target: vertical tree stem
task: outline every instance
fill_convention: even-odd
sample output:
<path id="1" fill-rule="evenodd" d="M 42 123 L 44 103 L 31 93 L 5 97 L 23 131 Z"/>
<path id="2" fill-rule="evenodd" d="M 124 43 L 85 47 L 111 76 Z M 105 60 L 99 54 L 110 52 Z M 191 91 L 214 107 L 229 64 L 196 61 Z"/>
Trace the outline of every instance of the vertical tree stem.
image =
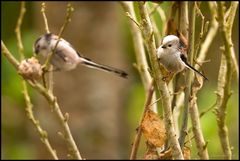
<path id="1" fill-rule="evenodd" d="M 120 2 L 125 12 L 130 14 L 129 15 L 134 20 L 129 20 L 131 33 L 132 33 L 133 41 L 134 48 L 137 61 L 137 68 L 139 72 L 141 78 L 145 91 L 146 94 L 147 92 L 152 80 L 152 78 L 148 70 L 149 68 L 144 47 L 144 44 L 143 39 L 141 33 L 140 26 L 137 26 L 135 22 L 136 22 L 136 15 L 133 6 L 133 2 L 122 2 L 124 1 Z M 153 104 L 151 108 L 151 110 L 157 113 L 157 104 Z M 153 96 L 152 102 L 155 102 L 156 100 L 156 94 L 154 91 L 152 98 Z"/>
<path id="2" fill-rule="evenodd" d="M 216 112 L 218 127 L 218 131 L 223 151 L 225 156 L 224 158 L 226 159 L 230 159 L 232 158 L 232 154 L 229 141 L 228 133 L 228 129 L 225 122 L 227 103 L 231 95 L 231 81 L 233 69 L 232 68 L 232 57 L 231 53 L 232 51 L 231 49 L 233 45 L 232 44 L 231 36 L 232 30 L 232 26 L 236 11 L 232 6 L 233 11 L 230 10 L 228 20 L 226 21 L 224 13 L 225 13 L 225 7 L 224 2 L 218 2 L 218 15 L 219 27 L 224 44 L 224 50 L 222 47 L 223 52 L 219 73 L 218 79 L 217 98 L 217 106 L 215 112 Z M 232 5 L 238 6 L 238 2 L 236 3 L 231 1 Z"/>
<path id="3" fill-rule="evenodd" d="M 189 106 L 189 102 L 191 98 L 191 89 L 193 77 L 193 71 L 188 70 L 187 72 L 187 76 L 185 92 L 184 106 L 183 117 L 182 125 L 181 127 L 179 141 L 181 148 L 183 148 L 186 135 L 187 135 L 188 119 Z M 190 8 L 190 31 L 188 40 L 189 40 L 188 56 L 188 60 L 190 64 L 192 64 L 194 55 L 195 39 L 194 41 L 195 35 L 195 29 L 196 5 L 195 7 L 196 3 L 195 1 L 193 2 L 188 2 L 191 4 Z"/>
<path id="4" fill-rule="evenodd" d="M 27 116 L 32 122 L 33 124 L 36 128 L 40 136 L 40 138 L 43 143 L 46 147 L 50 154 L 52 155 L 53 159 L 57 160 L 58 158 L 57 153 L 56 155 L 56 150 L 53 149 L 48 139 L 47 132 L 42 129 L 38 120 L 37 121 L 33 113 L 33 106 L 30 99 L 29 93 L 27 87 L 26 81 L 24 80 L 22 80 L 23 92 L 23 94 L 26 106 L 25 111 L 26 109 Z M 21 28 L 23 20 L 26 10 L 25 6 L 25 2 L 21 2 L 20 13 L 19 18 L 18 16 L 17 24 L 15 30 L 16 35 L 17 39 L 17 44 L 19 52 L 20 58 L 22 60 L 25 58 L 24 53 L 24 49 L 22 41 L 21 32 Z"/>
<path id="5" fill-rule="evenodd" d="M 146 47 L 149 55 L 153 73 L 154 81 L 156 82 L 157 86 L 162 98 L 162 104 L 164 111 L 164 120 L 168 138 L 170 143 L 170 147 L 172 148 L 172 155 L 174 159 L 183 159 L 183 155 L 180 147 L 176 137 L 176 133 L 173 126 L 173 121 L 171 107 L 170 95 L 166 84 L 167 83 L 162 80 L 162 73 L 161 73 L 159 65 L 157 61 L 156 52 L 155 40 L 153 34 L 153 30 L 148 11 L 147 10 L 145 2 L 138 2 L 138 7 L 140 12 L 140 16 L 142 21 L 143 29 L 142 31 L 143 37 L 146 43 Z"/>
<path id="6" fill-rule="evenodd" d="M 142 133 L 142 129 L 141 126 L 143 122 L 144 117 L 149 108 L 149 104 L 150 105 L 152 101 L 152 97 L 154 92 L 154 82 L 152 79 L 152 83 L 151 81 L 147 94 L 147 96 L 146 101 L 144 106 L 144 110 L 140 120 L 139 125 L 137 129 L 137 133 L 136 133 L 132 147 L 130 158 L 130 160 L 134 160 L 137 159 L 137 153 L 141 137 Z"/>
<path id="7" fill-rule="evenodd" d="M 189 26 L 188 9 L 188 2 L 186 1 L 181 1 L 183 2 L 179 2 L 179 18 L 178 23 L 180 33 L 182 33 L 185 38 L 188 38 Z M 176 110 L 173 110 L 173 115 L 178 118 L 176 118 L 174 118 L 174 126 L 176 130 L 177 134 L 177 137 L 179 134 L 178 119 L 179 115 L 180 117 L 180 109 L 179 109 L 182 104 L 178 104 L 178 108 L 176 103 L 177 101 L 177 96 L 185 92 L 183 91 L 179 94 L 175 94 L 173 95 L 172 104 L 172 109 L 174 109 Z M 176 75 L 174 81 L 174 93 L 176 93 L 179 89 L 179 81 L 180 73 Z M 176 108 L 175 107 L 176 105 Z"/>

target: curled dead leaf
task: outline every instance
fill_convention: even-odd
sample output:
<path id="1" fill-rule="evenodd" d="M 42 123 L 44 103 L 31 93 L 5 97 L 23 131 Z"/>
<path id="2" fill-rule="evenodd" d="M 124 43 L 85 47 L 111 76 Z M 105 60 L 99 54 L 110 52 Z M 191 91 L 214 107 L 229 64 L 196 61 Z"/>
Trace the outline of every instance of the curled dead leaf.
<path id="1" fill-rule="evenodd" d="M 141 126 L 143 134 L 149 143 L 154 145 L 156 147 L 162 147 L 160 146 L 164 145 L 166 138 L 166 132 L 165 127 L 163 122 L 156 113 L 155 113 L 150 110 L 148 110 L 145 115 L 142 123 Z"/>

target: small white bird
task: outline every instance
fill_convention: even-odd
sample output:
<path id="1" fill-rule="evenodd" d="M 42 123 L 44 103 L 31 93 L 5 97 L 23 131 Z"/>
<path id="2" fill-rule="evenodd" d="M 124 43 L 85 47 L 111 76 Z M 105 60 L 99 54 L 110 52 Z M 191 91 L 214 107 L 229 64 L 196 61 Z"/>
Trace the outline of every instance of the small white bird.
<path id="1" fill-rule="evenodd" d="M 208 80 L 205 76 L 190 65 L 187 61 L 187 59 L 185 51 L 183 49 L 184 46 L 183 45 L 178 37 L 174 35 L 169 35 L 165 37 L 164 37 L 161 45 L 157 50 L 157 57 L 159 61 L 169 72 L 173 73 L 177 73 L 182 71 L 186 67 L 194 71 L 203 77 L 207 80 Z"/>
<path id="2" fill-rule="evenodd" d="M 72 46 L 72 45 L 65 40 L 61 38 L 54 53 L 51 58 L 50 62 L 55 68 L 55 70 L 61 70 L 68 71 L 76 68 L 78 64 L 81 64 L 91 68 L 94 68 L 100 70 L 117 74 L 118 76 L 126 78 L 128 74 L 122 70 L 111 67 L 104 65 L 99 64 L 94 62 L 89 59 L 84 57 L 77 52 Z M 49 54 L 53 51 L 58 40 L 58 36 L 55 35 L 51 33 L 47 34 L 45 34 L 39 37 L 35 42 L 34 47 L 34 53 L 43 55 L 43 57 L 47 58 Z"/>

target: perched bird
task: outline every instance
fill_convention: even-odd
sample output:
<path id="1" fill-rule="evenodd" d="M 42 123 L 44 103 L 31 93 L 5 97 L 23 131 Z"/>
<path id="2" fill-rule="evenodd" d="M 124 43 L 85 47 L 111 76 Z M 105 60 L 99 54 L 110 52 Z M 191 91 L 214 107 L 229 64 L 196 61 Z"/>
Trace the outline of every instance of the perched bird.
<path id="1" fill-rule="evenodd" d="M 158 49 L 157 50 L 157 56 L 158 60 L 169 72 L 173 73 L 177 73 L 183 71 L 185 68 L 186 67 L 192 70 L 200 75 L 205 79 L 208 80 L 205 76 L 193 67 L 187 62 L 186 51 L 183 50 L 184 45 L 183 45 L 178 37 L 174 35 L 169 35 L 165 37 L 164 36 L 162 43 Z"/>
<path id="2" fill-rule="evenodd" d="M 51 58 L 50 62 L 55 68 L 55 70 L 61 70 L 68 71 L 76 68 L 78 64 L 81 64 L 91 68 L 93 68 L 104 71 L 113 73 L 121 77 L 126 78 L 128 75 L 125 71 L 111 67 L 93 62 L 93 61 L 80 55 L 80 53 L 75 50 L 71 44 L 62 38 L 60 40 L 55 50 L 54 49 L 59 37 L 51 33 L 49 33 L 41 36 L 35 41 L 34 48 L 34 52 L 37 54 L 43 55 L 43 57 L 47 58 L 49 54 L 53 52 L 53 49 L 54 53 Z"/>

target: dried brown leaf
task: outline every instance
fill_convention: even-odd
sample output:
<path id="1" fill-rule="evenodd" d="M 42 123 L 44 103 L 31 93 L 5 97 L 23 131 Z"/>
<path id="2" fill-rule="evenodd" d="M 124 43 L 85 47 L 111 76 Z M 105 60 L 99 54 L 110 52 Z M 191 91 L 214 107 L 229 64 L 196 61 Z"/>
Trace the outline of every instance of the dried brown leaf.
<path id="1" fill-rule="evenodd" d="M 165 127 L 163 122 L 156 113 L 155 113 L 150 110 L 148 110 L 145 115 L 143 121 L 141 125 L 142 131 L 145 137 L 149 143 L 154 145 L 156 147 L 160 147 L 165 143 L 166 137 L 166 132 Z"/>
<path id="2" fill-rule="evenodd" d="M 183 155 L 185 160 L 190 160 L 191 158 L 191 153 L 190 148 L 186 147 L 184 147 L 183 151 Z"/>

